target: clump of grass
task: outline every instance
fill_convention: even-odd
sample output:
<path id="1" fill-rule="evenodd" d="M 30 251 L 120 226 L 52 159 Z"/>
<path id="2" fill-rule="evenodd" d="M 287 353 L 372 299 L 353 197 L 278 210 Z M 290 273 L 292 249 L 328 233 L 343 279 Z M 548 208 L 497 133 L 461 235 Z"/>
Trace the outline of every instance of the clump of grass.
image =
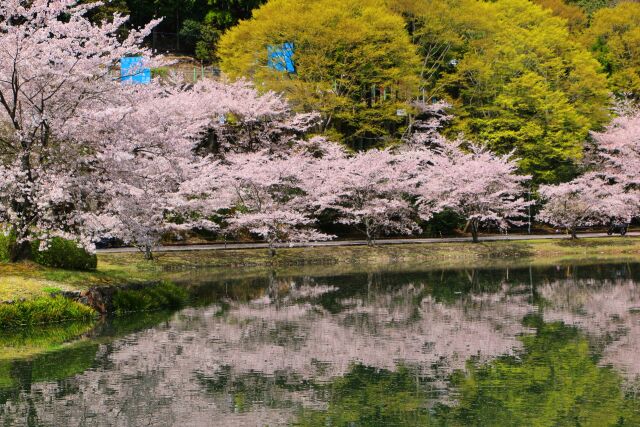
<path id="1" fill-rule="evenodd" d="M 188 293 L 185 289 L 170 282 L 163 282 L 157 285 L 137 290 L 123 290 L 116 293 L 113 298 L 113 306 L 115 313 L 119 315 L 130 312 L 149 311 L 165 309 L 177 309 L 182 307 L 188 302 Z"/>
<path id="2" fill-rule="evenodd" d="M 97 314 L 92 308 L 59 295 L 51 297 L 42 297 L 31 300 L 20 301 L 12 304 L 4 304 L 0 305 L 0 328 L 11 328 L 61 322 L 66 321 L 87 321 L 95 318 Z"/>
<path id="3" fill-rule="evenodd" d="M 43 292 L 51 294 L 57 294 L 62 292 L 62 289 L 58 288 L 59 287 L 48 286 L 47 287 L 43 287 L 42 290 Z"/>

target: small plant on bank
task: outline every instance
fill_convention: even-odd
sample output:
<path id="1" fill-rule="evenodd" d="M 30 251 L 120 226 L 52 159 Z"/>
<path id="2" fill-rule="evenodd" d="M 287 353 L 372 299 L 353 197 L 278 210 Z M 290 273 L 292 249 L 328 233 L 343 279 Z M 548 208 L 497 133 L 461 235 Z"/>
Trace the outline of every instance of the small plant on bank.
<path id="1" fill-rule="evenodd" d="M 97 313 L 92 308 L 59 295 L 52 297 L 43 297 L 31 300 L 21 301 L 14 303 L 0 305 L 0 328 L 4 329 L 11 328 L 69 321 L 85 321 L 93 319 L 97 317 Z"/>
<path id="2" fill-rule="evenodd" d="M 163 282 L 158 285 L 137 290 L 123 290 L 116 293 L 113 298 L 113 306 L 115 314 L 120 315 L 131 312 L 150 311 L 166 309 L 178 309 L 186 305 L 188 298 L 188 293 L 185 289 L 170 282 Z"/>

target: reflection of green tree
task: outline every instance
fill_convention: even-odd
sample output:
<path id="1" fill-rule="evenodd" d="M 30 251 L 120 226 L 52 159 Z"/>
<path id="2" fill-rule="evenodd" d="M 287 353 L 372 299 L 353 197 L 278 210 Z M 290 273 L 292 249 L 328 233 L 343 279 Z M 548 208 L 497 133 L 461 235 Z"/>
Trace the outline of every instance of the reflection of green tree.
<path id="1" fill-rule="evenodd" d="M 427 425 L 434 424 L 426 404 L 427 400 L 423 385 L 408 369 L 401 367 L 395 372 L 356 365 L 348 374 L 332 383 L 328 390 L 329 396 L 329 405 L 327 411 L 303 410 L 296 425 L 305 426 L 406 426 Z"/>
<path id="2" fill-rule="evenodd" d="M 83 371 L 89 367 L 94 359 L 98 346 L 89 340 L 78 338 L 87 333 L 93 328 L 94 324 L 76 323 L 64 324 L 21 329 L 0 333 L 0 403 L 4 402 L 8 396 L 15 395 L 19 388 L 29 389 L 31 383 L 40 381 L 62 379 Z"/>
<path id="3" fill-rule="evenodd" d="M 456 372 L 451 379 L 451 397 L 456 403 L 448 406 L 430 399 L 424 379 L 401 366 L 396 372 L 356 366 L 345 376 L 334 381 L 327 389 L 328 408 L 324 411 L 303 409 L 298 422 L 300 426 L 439 425 L 449 426 L 640 426 L 640 402 L 630 394 L 625 394 L 622 377 L 611 368 L 599 366 L 586 338 L 575 328 L 559 323 L 544 324 L 538 317 L 531 317 L 525 321 L 537 329 L 536 334 L 522 337 L 524 348 L 521 354 L 514 356 L 505 356 L 485 364 L 469 361 L 465 372 Z"/>
<path id="4" fill-rule="evenodd" d="M 107 322 L 99 324 L 71 323 L 20 329 L 0 334 L 0 405 L 9 396 L 16 396 L 19 389 L 29 390 L 33 383 L 49 381 L 59 381 L 81 373 L 96 364 L 96 353 L 101 343 L 108 343 L 122 336 L 155 326 L 170 319 L 173 313 L 166 311 L 136 313 L 130 316 L 114 318 Z M 92 335 L 88 339 L 85 335 Z"/>
<path id="5" fill-rule="evenodd" d="M 449 425 L 481 426 L 607 426 L 640 425 L 639 402 L 625 395 L 622 388 L 622 378 L 611 368 L 598 366 L 597 361 L 590 350 L 588 341 L 574 328 L 558 323 L 543 324 L 539 319 L 532 319 L 537 327 L 537 334 L 523 337 L 524 350 L 519 357 L 505 356 L 487 364 L 468 363 L 467 372 L 454 374 L 453 383 L 459 391 L 458 404 L 452 408 L 443 408 L 440 413 Z"/>

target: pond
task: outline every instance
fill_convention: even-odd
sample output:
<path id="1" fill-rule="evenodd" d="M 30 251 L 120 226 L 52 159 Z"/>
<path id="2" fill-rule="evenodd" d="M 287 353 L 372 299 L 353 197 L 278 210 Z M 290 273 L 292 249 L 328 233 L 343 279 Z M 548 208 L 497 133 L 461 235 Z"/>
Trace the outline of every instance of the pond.
<path id="1" fill-rule="evenodd" d="M 66 325 L 0 336 L 0 418 L 6 426 L 211 426 L 263 426 L 290 425 L 313 426 L 526 426 L 605 426 L 640 425 L 640 263 L 620 263 L 486 269 L 421 270 L 394 266 L 393 271 L 339 273 L 328 267 L 309 274 L 263 272 L 220 281 L 214 272 L 201 271 L 186 282 L 193 296 L 193 305 L 175 313 L 156 312 L 106 320 L 94 326 Z"/>

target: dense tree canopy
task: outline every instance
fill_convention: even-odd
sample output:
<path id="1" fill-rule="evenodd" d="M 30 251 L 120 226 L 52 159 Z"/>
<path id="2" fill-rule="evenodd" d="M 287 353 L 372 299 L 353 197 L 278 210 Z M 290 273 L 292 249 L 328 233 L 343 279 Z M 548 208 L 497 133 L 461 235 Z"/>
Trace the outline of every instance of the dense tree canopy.
<path id="1" fill-rule="evenodd" d="M 622 2 L 615 7 L 602 9 L 596 12 L 593 16 L 590 28 L 585 33 L 585 42 L 590 47 L 608 75 L 611 89 L 618 94 L 631 94 L 636 97 L 640 96 L 640 3 Z"/>
<path id="2" fill-rule="evenodd" d="M 162 22 L 153 30 L 161 35 L 154 40 L 160 41 L 156 47 L 162 51 L 167 50 L 180 52 L 195 55 L 197 59 L 211 62 L 216 60 L 216 50 L 218 40 L 223 31 L 237 24 L 239 20 L 249 18 L 253 9 L 264 3 L 264 0 L 103 0 L 103 5 L 91 12 L 90 17 L 95 23 L 111 18 L 115 12 L 131 17 L 121 30 L 125 33 L 127 29 L 140 27 L 153 19 L 162 18 Z M 81 3 L 93 3 L 101 0 L 80 0 Z"/>

